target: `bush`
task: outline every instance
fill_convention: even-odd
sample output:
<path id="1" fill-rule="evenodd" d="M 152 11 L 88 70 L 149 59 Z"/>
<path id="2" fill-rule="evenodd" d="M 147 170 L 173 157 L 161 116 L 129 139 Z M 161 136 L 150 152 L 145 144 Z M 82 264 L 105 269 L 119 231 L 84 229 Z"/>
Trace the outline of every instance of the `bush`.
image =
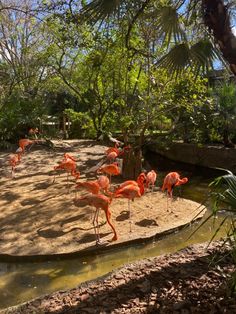
<path id="1" fill-rule="evenodd" d="M 69 137 L 72 138 L 95 138 L 96 136 L 96 131 L 93 125 L 92 119 L 91 119 L 87 113 L 81 112 L 77 112 L 72 109 L 66 109 L 64 112 L 68 117 L 71 124 L 69 132 Z"/>
<path id="2" fill-rule="evenodd" d="M 39 100 L 34 99 L 30 99 L 26 97 L 18 96 L 17 94 L 13 94 L 6 102 L 1 109 L 0 114 L 0 140 L 3 141 L 16 142 L 20 138 L 27 136 L 29 128 L 39 127 L 39 119 L 42 114 L 44 109 L 41 105 Z"/>

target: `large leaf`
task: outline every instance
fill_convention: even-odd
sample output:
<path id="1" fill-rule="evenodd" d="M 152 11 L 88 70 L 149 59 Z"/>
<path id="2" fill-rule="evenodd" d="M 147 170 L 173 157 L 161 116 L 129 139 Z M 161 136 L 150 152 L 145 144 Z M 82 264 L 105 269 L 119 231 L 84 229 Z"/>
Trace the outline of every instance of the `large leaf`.
<path id="1" fill-rule="evenodd" d="M 93 0 L 85 6 L 84 7 L 81 12 L 82 16 L 84 16 L 90 20 L 96 21 L 100 20 L 104 20 L 107 17 L 118 12 L 120 7 L 127 1 L 125 0 Z"/>
<path id="2" fill-rule="evenodd" d="M 207 70 L 213 66 L 213 60 L 217 58 L 217 52 L 209 40 L 202 39 L 190 47 L 190 53 L 192 61 L 193 64 L 197 67 L 199 67 L 203 69 L 203 70 Z"/>
<path id="3" fill-rule="evenodd" d="M 236 212 L 236 177 L 232 172 L 228 171 L 228 174 L 225 175 L 217 178 L 212 182 L 210 186 L 214 188 L 212 195 L 215 202 L 215 211 L 218 211 L 220 208 L 220 204 L 223 203 L 228 205 L 229 207 L 228 211 Z"/>
<path id="4" fill-rule="evenodd" d="M 176 45 L 165 55 L 160 59 L 157 65 L 165 68 L 173 74 L 177 75 L 189 66 L 190 62 L 190 51 L 189 47 L 187 43 L 182 43 L 177 45 Z"/>
<path id="5" fill-rule="evenodd" d="M 215 49 L 209 41 L 203 39 L 195 43 L 191 46 L 186 42 L 181 43 L 172 47 L 169 52 L 160 59 L 157 66 L 165 67 L 172 74 L 178 75 L 189 67 L 191 66 L 193 71 L 197 75 L 200 70 L 206 71 L 212 64 L 214 59 L 216 58 L 216 53 Z"/>
<path id="6" fill-rule="evenodd" d="M 158 31 L 160 38 L 164 37 L 164 41 L 167 41 L 168 46 L 170 42 L 173 38 L 175 42 L 180 41 L 186 40 L 186 37 L 183 24 L 182 24 L 181 20 L 177 11 L 177 7 L 175 7 L 170 5 L 167 5 L 163 6 L 159 6 L 157 10 L 155 10 L 152 14 L 155 19 L 155 25 L 158 30 Z"/>

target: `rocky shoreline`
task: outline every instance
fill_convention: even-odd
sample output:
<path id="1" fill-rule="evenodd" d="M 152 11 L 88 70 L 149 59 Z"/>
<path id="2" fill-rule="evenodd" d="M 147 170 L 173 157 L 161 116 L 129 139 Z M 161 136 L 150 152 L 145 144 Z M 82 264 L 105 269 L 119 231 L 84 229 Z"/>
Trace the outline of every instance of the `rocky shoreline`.
<path id="1" fill-rule="evenodd" d="M 99 279 L 85 283 L 73 289 L 66 291 L 59 291 L 49 295 L 44 296 L 14 307 L 3 310 L 0 313 L 5 314 L 61 313 L 78 313 L 82 314 L 91 313 L 103 314 L 114 313 L 179 313 L 183 314 L 194 313 L 236 313 L 236 298 L 229 293 L 228 286 L 230 276 L 235 269 L 230 253 L 229 246 L 222 248 L 222 243 L 218 240 L 207 247 L 208 243 L 194 245 L 176 253 L 142 260 L 125 266 Z M 217 256 L 218 260 L 217 264 L 213 263 L 213 258 Z"/>

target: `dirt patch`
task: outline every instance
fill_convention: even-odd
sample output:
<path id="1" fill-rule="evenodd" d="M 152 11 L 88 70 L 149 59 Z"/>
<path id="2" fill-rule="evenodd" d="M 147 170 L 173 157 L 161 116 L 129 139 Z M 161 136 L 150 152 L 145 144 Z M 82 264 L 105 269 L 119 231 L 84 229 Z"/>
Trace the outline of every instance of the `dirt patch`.
<path id="1" fill-rule="evenodd" d="M 75 181 L 69 177 L 69 189 L 67 185 L 67 177 L 66 173 L 57 174 L 55 183 L 53 183 L 54 173 L 53 168 L 62 158 L 65 152 L 70 153 L 78 159 L 78 168 L 81 173 L 81 180 L 96 179 L 96 173 L 87 171 L 102 160 L 106 147 L 96 142 L 88 140 L 72 140 L 68 141 L 55 141 L 55 151 L 41 147 L 34 147 L 22 157 L 22 161 L 16 169 L 15 179 L 10 179 L 10 168 L 7 162 L 7 153 L 1 153 L 1 175 L 0 184 L 1 188 L 0 209 L 0 253 L 17 256 L 28 255 L 40 255 L 61 254 L 96 249 L 92 218 L 95 210 L 90 207 L 79 208 L 74 205 L 73 200 L 75 196 Z M 164 193 L 160 192 L 160 181 L 155 191 L 148 193 L 131 203 L 132 223 L 132 233 L 129 232 L 130 226 L 127 201 L 126 199 L 114 199 L 111 204 L 112 220 L 118 235 L 118 242 L 109 242 L 113 235 L 109 226 L 105 221 L 105 216 L 102 212 L 99 217 L 101 239 L 106 247 L 123 244 L 125 242 L 152 237 L 173 228 L 177 228 L 190 222 L 199 211 L 199 204 L 193 201 L 177 198 L 170 202 L 167 209 L 167 199 Z M 112 186 L 122 182 L 122 178 L 112 178 Z"/>

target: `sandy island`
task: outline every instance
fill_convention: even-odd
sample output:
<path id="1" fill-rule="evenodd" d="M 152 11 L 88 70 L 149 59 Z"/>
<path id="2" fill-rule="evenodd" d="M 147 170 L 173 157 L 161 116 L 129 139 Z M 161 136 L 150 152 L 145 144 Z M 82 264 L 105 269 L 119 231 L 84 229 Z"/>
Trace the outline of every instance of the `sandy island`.
<path id="1" fill-rule="evenodd" d="M 22 157 L 22 162 L 17 166 L 14 180 L 10 176 L 10 167 L 7 161 L 9 153 L 0 153 L 1 177 L 0 182 L 1 188 L 0 209 L 0 251 L 2 255 L 21 256 L 56 255 L 76 252 L 87 253 L 98 248 L 95 244 L 95 237 L 92 222 L 94 209 L 90 207 L 79 208 L 74 205 L 73 200 L 75 196 L 75 183 L 71 176 L 69 183 L 69 193 L 66 184 L 67 173 L 61 173 L 53 184 L 54 173 L 53 168 L 62 158 L 66 151 L 78 159 L 78 168 L 81 173 L 81 180 L 94 179 L 96 174 L 92 172 L 86 174 L 86 171 L 95 165 L 103 158 L 106 147 L 97 142 L 89 140 L 69 140 L 67 141 L 54 141 L 55 147 L 54 151 L 44 147 L 36 145 Z M 128 232 L 130 227 L 128 216 L 126 199 L 114 199 L 111 204 L 112 220 L 118 235 L 118 242 L 108 242 L 113 235 L 109 225 L 105 223 L 105 216 L 102 211 L 99 216 L 101 239 L 104 243 L 103 248 L 118 246 L 128 242 L 142 240 L 163 234 L 163 232 L 189 224 L 201 209 L 198 203 L 189 200 L 178 198 L 174 199 L 171 206 L 173 213 L 167 212 L 167 202 L 166 195 L 160 191 L 161 182 L 157 182 L 157 186 L 154 192 L 150 192 L 131 203 L 132 219 L 132 233 Z M 112 185 L 123 181 L 121 177 L 112 179 Z M 203 217 L 204 209 L 198 217 Z M 84 194 L 84 191 L 77 195 Z"/>

